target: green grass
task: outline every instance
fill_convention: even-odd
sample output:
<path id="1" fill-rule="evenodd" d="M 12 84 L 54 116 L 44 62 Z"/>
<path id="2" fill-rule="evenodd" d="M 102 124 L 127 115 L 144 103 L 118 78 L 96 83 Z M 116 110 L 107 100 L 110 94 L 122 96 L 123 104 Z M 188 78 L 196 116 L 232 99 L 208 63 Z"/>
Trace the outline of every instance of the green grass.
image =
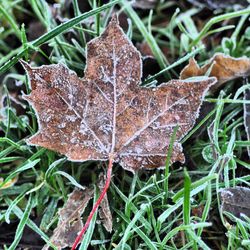
<path id="1" fill-rule="evenodd" d="M 154 10 L 148 11 L 135 10 L 124 0 L 107 1 L 106 5 L 99 1 L 89 1 L 91 8 L 82 14 L 76 0 L 72 0 L 71 11 L 66 8 L 61 15 L 68 20 L 59 25 L 51 13 L 47 2 L 40 0 L 5 0 L 0 2 L 0 70 L 3 84 L 2 93 L 5 98 L 5 105 L 1 107 L 0 130 L 0 224 L 0 242 L 4 242 L 9 234 L 13 240 L 1 244 L 0 249 L 16 249 L 22 240 L 25 227 L 29 227 L 36 237 L 41 239 L 41 245 L 47 243 L 58 221 L 58 210 L 66 202 L 68 194 L 76 187 L 81 188 L 86 185 L 94 185 L 99 173 L 103 169 L 99 163 L 72 163 L 55 153 L 45 149 L 26 145 L 25 140 L 38 129 L 33 109 L 24 102 L 25 108 L 15 104 L 12 100 L 13 93 L 29 92 L 28 80 L 18 62 L 20 59 L 31 60 L 37 66 L 54 63 L 62 62 L 82 76 L 86 61 L 86 42 L 103 31 L 114 10 L 118 13 L 125 12 L 130 20 L 127 33 L 134 43 L 147 42 L 158 64 L 159 71 L 144 80 L 143 84 L 150 84 L 177 77 L 189 58 L 195 55 L 202 66 L 216 51 L 238 57 L 244 55 L 250 57 L 250 31 L 248 19 L 250 14 L 250 9 L 235 11 L 227 9 L 216 14 L 211 11 L 203 21 L 204 10 L 193 6 L 184 1 L 163 1 Z M 249 85 L 242 86 L 240 79 L 224 84 L 219 91 L 207 97 L 205 104 L 215 105 L 182 140 L 187 162 L 183 165 L 178 164 L 170 165 L 169 159 L 171 151 L 166 156 L 166 170 L 140 171 L 134 175 L 115 166 L 113 179 L 108 193 L 113 219 L 113 231 L 109 234 L 98 221 L 100 217 L 96 214 L 79 249 L 87 249 L 88 245 L 95 249 L 160 249 L 249 249 L 250 235 L 250 218 L 234 218 L 222 213 L 219 192 L 222 187 L 250 186 L 249 159 L 247 155 L 247 148 L 250 144 L 246 139 L 243 123 L 243 104 L 250 104 L 243 97 L 244 91 Z M 30 20 L 38 22 L 44 30 L 43 34 L 33 40 L 29 40 L 28 27 Z M 22 87 L 13 87 L 14 81 L 23 82 Z M 6 223 L 12 225 L 10 231 L 6 233 Z M 236 222 L 228 225 L 229 216 Z M 164 47 L 168 49 L 167 54 L 163 52 Z M 84 221 L 87 217 L 87 211 L 83 216 Z M 99 193 L 96 188 L 95 200 Z M 161 26 L 156 24 L 166 20 Z M 91 202 L 87 210 L 91 209 Z"/>

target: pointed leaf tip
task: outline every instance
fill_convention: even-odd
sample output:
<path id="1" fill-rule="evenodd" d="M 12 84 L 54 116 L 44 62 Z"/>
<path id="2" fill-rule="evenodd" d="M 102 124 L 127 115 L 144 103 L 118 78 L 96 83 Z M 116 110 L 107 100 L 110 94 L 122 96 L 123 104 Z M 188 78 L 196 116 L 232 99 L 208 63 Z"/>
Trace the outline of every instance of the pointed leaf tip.
<path id="1" fill-rule="evenodd" d="M 115 14 L 117 13 L 113 14 L 111 19 L 109 25 L 119 25 L 119 19 L 117 14 Z"/>
<path id="2" fill-rule="evenodd" d="M 25 61 L 21 59 L 19 61 L 20 63 L 26 71 L 30 71 L 32 69 L 30 65 L 30 64 Z"/>

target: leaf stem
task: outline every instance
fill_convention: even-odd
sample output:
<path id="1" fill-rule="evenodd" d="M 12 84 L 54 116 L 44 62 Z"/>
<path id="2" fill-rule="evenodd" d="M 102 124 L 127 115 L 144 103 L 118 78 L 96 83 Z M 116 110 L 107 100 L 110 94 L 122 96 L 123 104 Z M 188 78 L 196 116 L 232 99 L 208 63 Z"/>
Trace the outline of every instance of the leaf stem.
<path id="1" fill-rule="evenodd" d="M 85 233 L 88 228 L 93 216 L 98 208 L 107 192 L 108 189 L 110 185 L 112 173 L 113 159 L 113 155 L 110 155 L 109 159 L 109 163 L 107 173 L 105 185 L 99 197 L 91 211 L 83 228 L 75 240 L 75 241 L 71 249 L 71 250 L 75 250 L 77 246 L 81 240 L 82 237 Z"/>

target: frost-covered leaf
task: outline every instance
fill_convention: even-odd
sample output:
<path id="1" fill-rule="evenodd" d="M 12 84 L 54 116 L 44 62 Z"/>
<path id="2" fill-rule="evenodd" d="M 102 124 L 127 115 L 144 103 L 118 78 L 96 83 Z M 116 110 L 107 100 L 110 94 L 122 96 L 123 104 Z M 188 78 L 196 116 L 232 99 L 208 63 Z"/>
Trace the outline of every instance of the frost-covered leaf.
<path id="1" fill-rule="evenodd" d="M 250 217 L 250 190 L 249 188 L 241 187 L 237 187 L 233 188 L 226 188 L 222 189 L 220 193 L 222 201 L 222 211 L 227 211 L 240 218 L 241 214 L 244 214 Z"/>
<path id="2" fill-rule="evenodd" d="M 81 217 L 85 210 L 90 200 L 93 199 L 94 195 L 95 188 L 94 187 L 90 188 L 86 188 L 85 190 L 76 189 L 68 196 L 68 200 L 64 205 L 58 212 L 59 216 L 59 220 L 56 228 L 54 231 L 52 236 L 50 240 L 58 249 L 62 249 L 66 247 L 72 247 L 76 237 L 81 230 L 83 226 L 82 219 Z M 112 232 L 112 215 L 109 206 L 107 195 L 106 194 L 100 205 L 99 214 L 101 221 L 108 232 Z M 102 191 L 105 179 L 102 173 L 99 177 L 97 185 Z M 42 250 L 45 250 L 49 248 L 46 244 Z"/>
<path id="3" fill-rule="evenodd" d="M 53 234 L 50 240 L 50 242 L 54 244 L 59 250 L 68 246 L 72 246 L 78 233 L 80 232 L 83 226 L 81 216 L 87 206 L 90 199 L 93 198 L 94 190 L 95 189 L 87 188 L 84 191 L 76 189 L 69 195 L 68 199 L 63 208 L 59 210 L 59 218 L 58 225 Z M 44 250 L 49 249 L 47 245 L 42 249 Z"/>
<path id="4" fill-rule="evenodd" d="M 216 84 L 216 88 L 221 84 L 234 79 L 241 77 L 246 77 L 250 75 L 250 61 L 248 58 L 244 57 L 239 58 L 235 58 L 225 55 L 221 53 L 216 53 L 209 61 L 209 62 L 202 67 L 199 66 L 194 58 L 191 58 L 188 65 L 183 69 L 180 75 L 180 79 L 184 79 L 196 76 L 201 76 L 208 75 L 206 76 L 216 77 L 218 80 L 218 84 Z"/>
<path id="5" fill-rule="evenodd" d="M 204 96 L 209 87 L 216 82 L 215 78 L 205 77 L 200 80 L 173 80 L 154 88 L 147 88 L 139 86 L 141 80 L 142 68 L 141 55 L 125 35 L 118 23 L 116 15 L 101 36 L 89 42 L 87 48 L 87 64 L 84 79 L 79 79 L 76 74 L 62 64 L 45 66 L 34 68 L 27 64 L 23 63 L 29 76 L 32 90 L 31 94 L 24 97 L 33 105 L 36 111 L 39 123 L 39 131 L 29 139 L 28 143 L 41 146 L 58 152 L 67 156 L 69 160 L 76 161 L 98 160 L 105 161 L 112 157 L 113 162 L 117 162 L 126 169 L 133 171 L 143 168 L 154 168 L 164 166 L 169 143 L 174 128 L 178 126 L 177 134 L 171 159 L 172 163 L 176 161 L 185 162 L 181 144 L 177 142 L 194 126 Z"/>
<path id="6" fill-rule="evenodd" d="M 112 216 L 110 209 L 109 203 L 108 200 L 107 195 L 105 195 L 100 205 L 99 215 L 102 220 L 103 225 L 108 232 L 111 232 L 113 227 Z M 98 184 L 99 189 L 102 191 L 105 185 L 105 179 L 103 175 L 104 174 L 100 174 Z"/>

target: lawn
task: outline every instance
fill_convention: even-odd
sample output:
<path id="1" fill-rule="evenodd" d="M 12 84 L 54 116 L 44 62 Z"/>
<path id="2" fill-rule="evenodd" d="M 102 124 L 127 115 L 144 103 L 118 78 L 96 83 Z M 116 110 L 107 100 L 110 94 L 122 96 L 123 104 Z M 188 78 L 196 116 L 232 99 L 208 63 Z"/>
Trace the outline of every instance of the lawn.
<path id="1" fill-rule="evenodd" d="M 246 64 L 243 75 L 228 69 L 226 73 L 233 74 L 228 79 L 219 81 L 221 71 L 216 75 L 219 83 L 214 85 L 206 95 L 194 126 L 180 139 L 185 157 L 185 163 L 178 162 L 170 163 L 175 151 L 174 142 L 178 127 L 173 130 L 162 168 L 149 170 L 141 168 L 133 173 L 122 168 L 119 162 L 113 163 L 112 179 L 103 204 L 99 210 L 104 213 L 95 213 L 78 249 L 122 249 L 126 250 L 143 249 L 163 250 L 170 249 L 250 249 L 250 189 L 250 139 L 250 94 L 248 80 L 250 73 L 250 6 L 247 1 L 221 1 L 149 0 L 141 1 L 113 0 L 57 1 L 47 0 L 1 0 L 0 5 L 0 94 L 1 98 L 0 111 L 0 249 L 49 249 L 70 249 L 77 233 L 71 228 L 75 221 L 82 227 L 101 192 L 103 184 L 100 180 L 100 175 L 106 176 L 108 161 L 69 161 L 65 155 L 46 148 L 27 144 L 27 140 L 38 131 L 40 125 L 37 120 L 38 115 L 33 106 L 23 99 L 23 95 L 31 93 L 30 79 L 19 60 L 30 63 L 34 67 L 61 63 L 76 73 L 78 77 L 84 77 L 84 70 L 87 64 L 87 45 L 91 40 L 100 36 L 108 26 L 112 17 L 117 15 L 120 25 L 127 37 L 141 54 L 143 66 L 141 84 L 150 88 L 158 86 L 173 79 L 179 79 L 183 69 L 193 57 L 200 66 L 205 66 L 216 53 L 223 53 L 225 57 L 241 58 L 245 57 Z M 213 62 L 202 77 L 193 79 L 204 79 L 213 73 Z M 62 222 L 62 208 L 67 208 L 69 213 Z M 72 198 L 72 191 L 81 193 L 76 199 Z M 75 211 L 79 212 L 79 217 L 70 217 Z M 70 225 L 70 230 L 65 232 L 66 224 Z M 224 194 L 232 194 L 226 201 Z M 72 233 L 71 243 L 68 239 Z M 241 65 L 239 58 L 236 64 Z"/>

